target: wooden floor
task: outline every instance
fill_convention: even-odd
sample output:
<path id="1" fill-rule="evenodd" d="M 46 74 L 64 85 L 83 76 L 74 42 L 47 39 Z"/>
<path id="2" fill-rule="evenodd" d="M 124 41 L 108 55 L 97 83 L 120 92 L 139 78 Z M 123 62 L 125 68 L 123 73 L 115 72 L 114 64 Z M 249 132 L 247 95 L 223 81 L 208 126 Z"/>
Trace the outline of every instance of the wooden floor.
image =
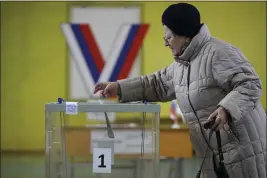
<path id="1" fill-rule="evenodd" d="M 45 178 L 45 161 L 44 156 L 38 155 L 14 155 L 1 155 L 1 178 Z M 184 174 L 184 178 L 190 178 L 195 177 L 197 171 L 196 166 L 196 161 L 193 157 L 193 159 L 185 159 L 183 167 Z M 77 169 L 76 173 L 75 178 L 92 178 L 96 177 L 92 173 L 92 168 L 89 164 L 89 166 L 85 166 Z M 161 166 L 161 178 L 168 178 L 168 172 L 171 165 L 167 162 L 162 162 L 160 168 Z M 118 172 L 116 178 L 131 178 L 132 172 L 131 170 L 114 170 Z M 128 164 L 128 161 L 122 161 L 123 164 Z"/>

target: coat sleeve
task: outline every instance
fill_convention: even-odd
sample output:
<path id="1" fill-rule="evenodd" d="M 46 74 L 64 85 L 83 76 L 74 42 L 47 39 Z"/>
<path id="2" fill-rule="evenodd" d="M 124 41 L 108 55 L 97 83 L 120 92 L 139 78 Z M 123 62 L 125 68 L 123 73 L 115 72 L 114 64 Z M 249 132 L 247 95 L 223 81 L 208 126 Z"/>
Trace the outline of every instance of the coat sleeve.
<path id="1" fill-rule="evenodd" d="M 150 102 L 166 102 L 175 99 L 175 93 L 173 83 L 173 79 L 174 69 L 175 63 L 172 63 L 171 65 L 149 75 L 146 75 L 139 77 L 132 78 L 128 79 L 118 80 L 121 90 L 120 102 L 124 102 L 139 101 L 144 100 Z"/>
<path id="2" fill-rule="evenodd" d="M 220 101 L 219 105 L 225 108 L 230 114 L 233 120 L 236 121 L 240 119 L 248 112 L 252 111 L 260 101 L 260 99 L 262 92 L 262 85 L 261 81 L 259 77 L 252 66 L 248 61 L 244 55 L 237 49 L 221 49 L 216 51 L 212 60 L 212 70 L 214 78 L 218 83 L 228 94 Z"/>

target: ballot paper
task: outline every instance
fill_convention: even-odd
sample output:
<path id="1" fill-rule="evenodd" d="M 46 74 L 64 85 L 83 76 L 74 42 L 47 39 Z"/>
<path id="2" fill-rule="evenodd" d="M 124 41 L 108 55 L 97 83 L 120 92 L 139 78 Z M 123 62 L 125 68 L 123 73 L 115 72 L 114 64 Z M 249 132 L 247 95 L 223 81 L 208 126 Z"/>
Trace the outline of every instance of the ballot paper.
<path id="1" fill-rule="evenodd" d="M 88 112 L 87 115 L 87 120 L 96 120 L 103 121 L 107 120 L 105 118 L 105 113 L 103 112 Z M 109 103 L 111 104 L 116 102 L 109 100 L 102 100 L 98 99 L 100 100 L 90 100 L 86 102 L 90 103 L 99 104 L 104 104 Z M 110 121 L 111 122 L 115 121 L 116 114 L 114 113 L 116 112 L 107 112 L 108 117 Z"/>

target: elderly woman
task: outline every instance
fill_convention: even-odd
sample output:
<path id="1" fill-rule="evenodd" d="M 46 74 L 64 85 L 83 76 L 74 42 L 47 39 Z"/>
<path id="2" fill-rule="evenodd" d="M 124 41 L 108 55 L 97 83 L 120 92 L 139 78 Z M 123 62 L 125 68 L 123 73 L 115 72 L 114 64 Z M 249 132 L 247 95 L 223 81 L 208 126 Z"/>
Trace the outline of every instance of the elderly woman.
<path id="1" fill-rule="evenodd" d="M 174 99 L 178 100 L 181 109 L 189 127 L 191 139 L 197 157 L 201 159 L 206 158 L 201 166 L 203 177 L 208 178 L 225 177 L 236 178 L 266 178 L 266 114 L 260 102 L 262 87 L 261 81 L 259 77 L 252 66 L 241 51 L 230 44 L 212 37 L 206 24 L 201 24 L 199 11 L 192 5 L 185 3 L 177 3 L 169 6 L 162 15 L 162 22 L 164 31 L 164 35 L 165 46 L 169 47 L 174 57 L 174 62 L 168 66 L 152 74 L 134 78 L 125 79 L 114 82 L 100 83 L 95 86 L 95 93 L 98 92 L 106 96 L 118 95 L 121 102 L 139 101 L 142 100 L 154 102 L 166 102 Z M 206 122 L 210 123 L 210 129 L 205 129 L 203 126 Z M 214 130 L 217 133 L 209 138 L 209 133 Z M 219 163 L 222 163 L 222 170 L 218 172 Z M 220 162 L 222 156 L 224 161 Z M 220 158 L 220 149 L 222 153 Z"/>

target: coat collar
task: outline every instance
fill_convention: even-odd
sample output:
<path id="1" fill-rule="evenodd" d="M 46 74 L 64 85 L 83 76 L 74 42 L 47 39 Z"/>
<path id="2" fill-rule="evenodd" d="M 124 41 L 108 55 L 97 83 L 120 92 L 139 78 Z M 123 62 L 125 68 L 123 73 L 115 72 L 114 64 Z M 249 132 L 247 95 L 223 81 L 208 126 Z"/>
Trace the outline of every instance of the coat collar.
<path id="1" fill-rule="evenodd" d="M 206 24 L 203 24 L 199 32 L 191 41 L 189 45 L 185 50 L 182 55 L 178 57 L 177 62 L 186 61 L 190 61 L 192 56 L 200 51 L 203 46 L 211 37 L 210 31 L 209 30 Z"/>

